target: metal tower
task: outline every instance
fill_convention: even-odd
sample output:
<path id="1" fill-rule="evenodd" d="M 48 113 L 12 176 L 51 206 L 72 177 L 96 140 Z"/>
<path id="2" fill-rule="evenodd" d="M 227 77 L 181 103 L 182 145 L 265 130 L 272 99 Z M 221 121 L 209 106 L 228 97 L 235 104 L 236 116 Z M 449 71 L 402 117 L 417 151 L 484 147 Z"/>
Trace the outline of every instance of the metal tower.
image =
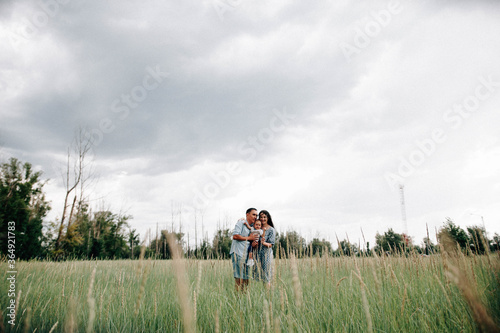
<path id="1" fill-rule="evenodd" d="M 408 235 L 408 229 L 406 215 L 405 201 L 404 192 L 404 186 L 403 184 L 399 184 L 400 193 L 400 197 L 401 209 L 403 226 L 405 235 Z"/>

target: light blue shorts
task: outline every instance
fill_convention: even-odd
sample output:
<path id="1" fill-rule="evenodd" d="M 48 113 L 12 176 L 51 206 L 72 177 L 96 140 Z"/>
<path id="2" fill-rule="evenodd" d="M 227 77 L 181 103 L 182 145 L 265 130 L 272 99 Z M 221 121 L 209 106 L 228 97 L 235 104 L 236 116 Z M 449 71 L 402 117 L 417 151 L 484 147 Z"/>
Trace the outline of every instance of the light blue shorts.
<path id="1" fill-rule="evenodd" d="M 234 278 L 237 278 L 247 280 L 249 279 L 248 271 L 248 267 L 246 264 L 246 258 L 244 258 L 240 256 L 233 252 L 231 255 L 232 265 L 233 266 Z"/>

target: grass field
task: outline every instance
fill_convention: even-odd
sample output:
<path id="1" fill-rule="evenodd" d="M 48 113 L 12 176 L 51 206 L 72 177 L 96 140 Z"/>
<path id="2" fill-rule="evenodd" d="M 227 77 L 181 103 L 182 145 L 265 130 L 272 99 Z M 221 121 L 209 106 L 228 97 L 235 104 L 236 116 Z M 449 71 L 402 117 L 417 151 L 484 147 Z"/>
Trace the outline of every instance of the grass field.
<path id="1" fill-rule="evenodd" d="M 428 332 L 478 332 L 478 326 L 474 318 L 482 325 L 490 318 L 498 325 L 500 310 L 500 294 L 498 276 L 499 256 L 492 254 L 488 256 L 457 256 L 454 260 L 438 255 L 427 257 L 414 256 L 410 257 L 361 258 L 347 257 L 334 258 L 284 259 L 276 260 L 273 287 L 269 290 L 260 283 L 251 283 L 245 294 L 235 294 L 230 261 L 216 260 L 208 261 L 180 260 L 177 267 L 172 260 L 33 262 L 17 262 L 17 291 L 19 301 L 15 326 L 9 325 L 6 310 L 9 300 L 7 296 L 7 263 L 0 263 L 2 313 L 4 330 L 15 332 L 90 332 L 179 332 L 186 328 L 184 321 L 190 321 L 199 332 Z M 475 312 L 486 308 L 490 317 L 483 319 Z M 184 303 L 179 302 L 179 292 L 187 294 Z M 185 268 L 188 278 L 180 275 Z"/>

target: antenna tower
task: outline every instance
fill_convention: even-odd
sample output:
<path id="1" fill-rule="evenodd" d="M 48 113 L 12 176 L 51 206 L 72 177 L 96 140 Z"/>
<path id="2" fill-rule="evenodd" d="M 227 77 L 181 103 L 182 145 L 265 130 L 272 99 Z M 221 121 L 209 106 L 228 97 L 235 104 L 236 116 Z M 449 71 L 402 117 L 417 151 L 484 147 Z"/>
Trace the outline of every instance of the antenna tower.
<path id="1" fill-rule="evenodd" d="M 406 215 L 405 199 L 404 194 L 404 186 L 403 184 L 399 184 L 400 193 L 400 197 L 401 209 L 403 226 L 405 235 L 408 235 L 408 231 Z"/>

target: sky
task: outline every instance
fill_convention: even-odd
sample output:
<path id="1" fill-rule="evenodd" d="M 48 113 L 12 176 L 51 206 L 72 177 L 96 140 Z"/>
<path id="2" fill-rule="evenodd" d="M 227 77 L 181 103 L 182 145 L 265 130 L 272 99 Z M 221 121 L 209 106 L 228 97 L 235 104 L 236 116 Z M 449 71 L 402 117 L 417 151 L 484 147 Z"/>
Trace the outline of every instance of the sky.
<path id="1" fill-rule="evenodd" d="M 250 206 L 270 211 L 277 231 L 297 230 L 308 240 L 318 236 L 336 244 L 336 239 L 374 244 L 376 234 L 392 229 L 410 234 L 418 245 L 429 231 L 431 241 L 448 217 L 462 227 L 485 224 L 489 236 L 500 232 L 500 37 L 500 3 L 496 1 L 272 1 L 252 0 L 158 1 L 9 0 L 0 2 L 0 163 L 14 157 L 43 171 L 46 195 L 53 205 L 46 222 L 60 220 L 65 192 L 62 176 L 69 148 L 79 132 L 92 143 L 88 161 L 95 174 L 86 191 L 94 210 L 107 209 L 134 217 L 128 223 L 144 237 L 161 229 L 173 227 L 187 234 L 191 246 L 204 236 L 211 238 L 218 227 L 231 228 Z M 406 227 L 402 218 L 400 185 L 404 186 Z"/>

